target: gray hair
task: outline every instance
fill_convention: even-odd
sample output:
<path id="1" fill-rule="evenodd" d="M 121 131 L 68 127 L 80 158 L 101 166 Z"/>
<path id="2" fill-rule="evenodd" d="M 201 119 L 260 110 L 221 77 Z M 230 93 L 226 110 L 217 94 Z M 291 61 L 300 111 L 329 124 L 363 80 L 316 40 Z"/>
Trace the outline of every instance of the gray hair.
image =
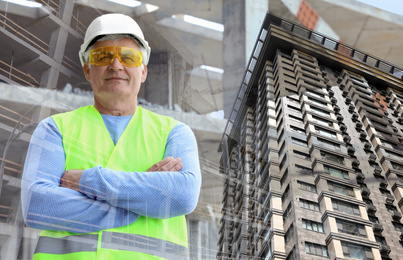
<path id="1" fill-rule="evenodd" d="M 111 34 L 107 35 L 104 35 L 99 38 L 90 45 L 84 53 L 85 61 L 85 62 L 89 62 L 89 54 L 90 52 L 93 48 L 94 43 L 99 41 L 114 40 L 119 40 L 128 38 L 129 39 L 133 39 L 139 46 L 143 57 L 142 66 L 143 67 L 145 63 L 145 59 L 147 59 L 147 52 L 146 50 L 141 43 L 137 38 L 130 34 Z"/>

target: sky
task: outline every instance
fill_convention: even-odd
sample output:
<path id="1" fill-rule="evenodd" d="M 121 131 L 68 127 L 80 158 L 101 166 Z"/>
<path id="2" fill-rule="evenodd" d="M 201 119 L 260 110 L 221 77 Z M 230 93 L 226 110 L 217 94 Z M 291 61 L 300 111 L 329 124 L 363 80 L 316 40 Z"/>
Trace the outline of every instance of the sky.
<path id="1" fill-rule="evenodd" d="M 403 16 L 403 1 L 401 0 L 355 0 L 357 1 L 368 4 L 393 13 L 398 14 Z"/>

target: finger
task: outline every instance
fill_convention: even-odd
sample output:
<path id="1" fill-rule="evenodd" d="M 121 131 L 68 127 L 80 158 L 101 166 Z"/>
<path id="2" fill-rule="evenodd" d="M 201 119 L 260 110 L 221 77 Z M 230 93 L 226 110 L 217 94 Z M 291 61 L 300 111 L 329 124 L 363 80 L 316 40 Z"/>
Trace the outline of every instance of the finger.
<path id="1" fill-rule="evenodd" d="M 181 160 L 180 158 L 176 158 L 170 161 L 170 162 L 166 164 L 161 167 L 160 166 L 160 171 L 174 171 L 174 169 L 179 165 L 177 164 L 181 164 Z"/>
<path id="2" fill-rule="evenodd" d="M 172 157 L 167 157 L 162 160 L 158 162 L 152 166 L 147 170 L 148 172 L 157 171 L 161 171 L 162 166 L 163 167 L 171 161 L 175 159 Z"/>
<path id="3" fill-rule="evenodd" d="M 179 171 L 183 168 L 183 164 L 180 162 L 178 163 L 173 167 L 169 170 L 167 171 L 175 172 Z"/>

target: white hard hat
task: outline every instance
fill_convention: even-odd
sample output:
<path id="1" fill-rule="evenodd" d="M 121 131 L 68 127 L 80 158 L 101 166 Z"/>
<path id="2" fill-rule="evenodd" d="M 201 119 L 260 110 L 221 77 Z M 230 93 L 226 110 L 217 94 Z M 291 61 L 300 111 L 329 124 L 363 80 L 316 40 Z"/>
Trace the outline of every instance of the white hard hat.
<path id="1" fill-rule="evenodd" d="M 93 42 L 93 40 L 100 36 L 114 34 L 128 34 L 132 35 L 142 44 L 145 49 L 147 53 L 147 57 L 143 57 L 143 63 L 147 64 L 149 60 L 151 49 L 144 37 L 143 33 L 141 29 L 137 23 L 130 17 L 126 15 L 114 13 L 115 14 L 107 14 L 97 17 L 88 27 L 84 38 L 84 42 L 81 46 L 79 54 L 80 60 L 83 67 L 85 60 L 84 53 Z"/>

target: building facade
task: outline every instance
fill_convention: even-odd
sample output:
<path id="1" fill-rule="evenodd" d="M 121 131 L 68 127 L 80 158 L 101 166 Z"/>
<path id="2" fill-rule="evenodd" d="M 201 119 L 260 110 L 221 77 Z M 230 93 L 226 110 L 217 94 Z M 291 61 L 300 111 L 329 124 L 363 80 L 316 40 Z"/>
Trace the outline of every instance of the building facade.
<path id="1" fill-rule="evenodd" d="M 264 22 L 250 60 L 220 146 L 222 152 L 221 171 L 226 176 L 223 197 L 222 217 L 220 224 L 217 259 L 283 259 L 292 260 L 331 259 L 394 260 L 403 259 L 403 225 L 401 221 L 403 205 L 403 83 L 401 77 L 401 69 L 361 51 L 282 19 L 268 14 Z"/>

